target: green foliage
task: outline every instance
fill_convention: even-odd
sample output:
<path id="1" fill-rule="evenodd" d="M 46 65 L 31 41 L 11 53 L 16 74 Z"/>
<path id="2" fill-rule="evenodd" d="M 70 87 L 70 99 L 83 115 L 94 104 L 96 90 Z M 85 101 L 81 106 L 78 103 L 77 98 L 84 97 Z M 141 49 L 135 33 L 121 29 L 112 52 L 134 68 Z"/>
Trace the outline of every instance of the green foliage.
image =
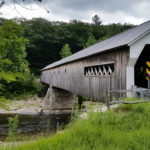
<path id="1" fill-rule="evenodd" d="M 23 37 L 23 30 L 21 26 L 10 20 L 5 20 L 1 26 L 0 27 L 0 68 L 0 95 L 2 96 L 7 87 L 5 85 L 15 81 L 19 78 L 23 78 L 23 74 L 29 74 L 29 70 L 27 61 L 25 60 L 26 54 L 25 50 L 25 46 L 28 40 L 24 38 Z"/>
<path id="2" fill-rule="evenodd" d="M 133 25 L 129 24 L 123 24 L 123 25 L 119 23 L 115 24 L 114 22 L 113 24 L 105 25 L 103 26 L 103 30 L 105 34 L 104 37 L 108 38 L 113 36 L 119 33 L 131 28 L 134 27 Z"/>
<path id="3" fill-rule="evenodd" d="M 73 20 L 68 23 L 62 22 L 51 22 L 47 20 L 40 18 L 35 18 L 31 20 L 21 19 L 7 20 L 0 17 L 0 39 L 1 37 L 0 44 L 0 96 L 6 96 L 7 98 L 15 97 L 12 95 L 25 94 L 26 92 L 35 93 L 36 90 L 37 92 L 37 88 L 33 88 L 37 83 L 33 81 L 31 84 L 31 86 L 26 84 L 30 84 L 29 79 L 30 73 L 29 68 L 31 68 L 31 72 L 35 74 L 39 74 L 40 70 L 48 64 L 53 63 L 53 62 L 61 59 L 60 52 L 65 43 L 68 43 L 72 53 L 77 52 L 85 47 L 95 43 L 98 40 L 103 40 L 109 37 L 127 29 L 132 27 L 132 25 L 124 24 L 125 25 L 117 24 L 103 25 L 101 24 L 97 25 L 88 23 L 80 22 L 82 21 Z M 26 77 L 28 78 L 25 82 L 27 87 L 22 83 Z M 29 62 L 29 66 L 28 68 L 28 63 L 26 60 L 26 55 Z M 27 54 L 25 50 L 25 46 L 27 46 Z M 71 54 L 67 52 L 67 56 Z M 99 19 L 97 16 L 97 22 Z"/>
<path id="4" fill-rule="evenodd" d="M 39 78 L 36 77 L 32 75 L 28 75 L 25 77 L 26 78 L 22 80 L 22 79 L 17 83 L 21 85 L 18 87 L 23 87 L 22 88 L 24 91 L 24 93 L 37 94 L 38 96 L 42 96 L 42 89 L 41 84 Z M 19 94 L 18 92 L 18 95 L 22 93 L 22 92 L 21 90 Z M 18 86 L 15 87 L 17 88 Z M 19 89 L 18 90 L 19 92 Z"/>
<path id="5" fill-rule="evenodd" d="M 25 50 L 25 47 L 28 42 L 28 41 L 24 36 L 24 31 L 21 25 L 20 24 L 16 24 L 14 21 L 10 20 L 4 20 L 2 25 L 0 27 L 0 77 L 0 96 L 2 96 L 6 98 L 13 98 L 21 94 L 29 93 L 34 94 L 36 93 L 40 95 L 41 89 L 40 83 L 36 81 L 34 76 L 30 75 L 30 69 L 29 71 L 28 63 L 25 58 L 27 54 Z"/>
<path id="6" fill-rule="evenodd" d="M 62 49 L 60 53 L 62 59 L 63 58 L 67 57 L 71 55 L 72 55 L 72 53 L 70 49 L 69 44 L 65 44 Z"/>
<path id="7" fill-rule="evenodd" d="M 29 73 L 28 64 L 26 60 L 24 59 L 26 58 L 25 45 L 27 44 L 28 40 L 23 37 L 24 34 L 22 26 L 17 24 L 14 22 L 10 20 L 6 20 L 2 26 L 0 26 L 0 39 L 1 37 L 0 44 L 0 52 L 1 62 L 0 66 L 2 70 L 6 71 L 10 71 L 15 73 L 18 72 L 25 73 Z M 6 65 L 3 65 L 4 64 Z"/>
<path id="8" fill-rule="evenodd" d="M 14 148 L 14 150 L 24 150 L 28 149 L 37 150 L 50 150 L 48 149 L 57 150 L 101 150 L 99 149 L 106 150 L 128 150 L 130 149 L 135 150 L 139 150 L 143 149 L 148 150 L 150 146 L 150 132 L 149 128 L 150 126 L 149 122 L 150 114 L 150 103 L 145 104 L 124 105 L 114 110 L 109 111 L 104 113 L 100 112 L 94 113 L 93 111 L 89 112 L 87 120 L 79 119 L 74 121 L 72 125 L 63 132 L 61 132 L 51 137 L 47 138 L 42 138 L 34 142 L 30 142 L 25 144 L 21 144 Z M 10 149 L 12 148 L 7 148 Z"/>
<path id="9" fill-rule="evenodd" d="M 67 43 L 68 43 L 71 49 L 72 53 L 73 53 L 77 52 L 85 47 L 85 43 L 86 43 L 89 37 L 89 35 L 93 35 L 95 37 L 96 41 L 100 39 L 104 39 L 109 37 L 134 26 L 126 24 L 122 25 L 115 24 L 105 25 L 101 25 L 103 24 L 97 25 L 88 23 L 80 22 L 82 21 L 73 20 L 68 23 L 62 22 L 51 22 L 44 19 L 38 18 L 35 19 L 22 21 L 25 31 L 25 37 L 29 39 L 30 43 L 28 45 L 27 50 L 28 54 L 27 59 L 29 61 L 31 69 L 31 72 L 34 72 L 35 74 L 39 74 L 39 70 L 44 67 L 48 64 L 52 63 L 61 59 L 60 55 L 60 51 L 63 46 Z"/>
<path id="10" fill-rule="evenodd" d="M 85 48 L 86 48 L 96 43 L 97 43 L 97 41 L 93 35 L 94 34 L 91 34 L 88 39 L 86 43 L 85 44 Z"/>
<path id="11" fill-rule="evenodd" d="M 5 97 L 8 99 L 16 99 L 25 97 L 25 95 L 32 95 L 37 94 L 39 96 L 44 96 L 45 92 L 44 89 L 45 91 L 44 87 L 42 90 L 42 86 L 38 78 L 32 75 L 24 75 L 24 78 L 18 78 L 17 81 L 10 83 L 9 83 L 4 86 L 8 88 L 4 90 L 3 95 Z"/>
<path id="12" fill-rule="evenodd" d="M 14 118 L 9 118 L 9 129 L 8 136 L 7 140 L 10 141 L 15 141 L 17 137 L 17 130 L 19 122 L 19 119 L 17 114 Z"/>
<path id="13" fill-rule="evenodd" d="M 39 71 L 45 66 L 50 63 L 60 59 L 59 51 L 62 48 L 62 44 L 60 40 L 63 36 L 59 37 L 57 29 L 57 26 L 55 29 L 54 26 L 50 24 L 52 23 L 44 19 L 40 18 L 34 18 L 36 19 L 22 21 L 22 24 L 25 30 L 25 36 L 28 40 L 29 38 L 29 43 L 27 46 L 27 54 L 28 52 L 27 60 L 29 61 L 31 72 L 37 75 L 38 74 L 39 76 Z M 59 50 L 58 52 L 58 48 Z"/>
<path id="14" fill-rule="evenodd" d="M 78 98 L 78 103 L 80 110 L 83 106 L 84 108 L 83 103 L 84 101 L 88 101 L 89 99 L 83 96 L 79 95 L 77 96 Z"/>
<path id="15" fill-rule="evenodd" d="M 57 22 L 53 22 L 40 18 L 35 18 L 31 20 L 27 20 L 23 19 L 21 22 L 24 28 L 25 32 L 25 36 L 28 40 L 29 38 L 29 43 L 27 46 L 27 59 L 29 62 L 31 70 L 31 72 L 37 75 L 39 74 L 41 69 L 47 65 L 61 59 L 60 52 L 65 43 L 69 44 L 72 53 L 78 52 L 84 48 L 87 41 L 89 37 L 89 35 L 93 35 L 95 37 L 96 41 L 100 39 L 102 40 L 110 37 L 111 36 L 116 34 L 129 28 L 133 27 L 133 25 L 124 24 L 124 25 L 119 24 L 101 25 L 103 24 L 97 25 L 83 22 L 75 20 L 70 21 L 69 23 L 56 21 Z"/>

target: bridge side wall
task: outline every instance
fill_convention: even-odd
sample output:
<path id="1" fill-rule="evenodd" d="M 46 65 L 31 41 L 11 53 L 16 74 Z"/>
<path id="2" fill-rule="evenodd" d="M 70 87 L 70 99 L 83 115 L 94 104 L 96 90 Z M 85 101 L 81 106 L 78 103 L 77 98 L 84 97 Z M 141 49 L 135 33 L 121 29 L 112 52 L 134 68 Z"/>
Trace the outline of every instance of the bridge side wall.
<path id="1" fill-rule="evenodd" d="M 107 90 L 112 89 L 126 89 L 126 66 L 128 62 L 129 53 L 129 49 L 128 47 L 111 51 L 99 54 L 98 55 L 87 58 L 56 67 L 48 70 L 43 71 L 41 75 L 41 82 L 45 83 L 52 86 L 67 90 L 73 93 L 81 95 L 87 97 L 91 97 L 96 101 L 103 101 L 104 99 L 104 94 Z M 114 71 L 112 75 L 110 76 L 85 76 L 84 68 L 90 66 L 103 64 L 114 61 Z"/>

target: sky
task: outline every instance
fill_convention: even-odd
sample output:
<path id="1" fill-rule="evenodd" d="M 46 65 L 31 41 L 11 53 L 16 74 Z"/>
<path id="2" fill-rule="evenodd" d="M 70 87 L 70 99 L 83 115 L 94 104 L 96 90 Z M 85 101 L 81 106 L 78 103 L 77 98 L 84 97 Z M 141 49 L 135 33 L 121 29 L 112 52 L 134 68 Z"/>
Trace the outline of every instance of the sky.
<path id="1" fill-rule="evenodd" d="M 51 21 L 62 21 L 69 22 L 69 20 L 73 20 L 74 19 L 86 22 L 92 22 L 92 17 L 96 14 L 100 17 L 103 23 L 103 24 L 116 23 L 120 23 L 124 24 L 125 23 L 136 24 L 136 25 L 144 22 L 150 19 L 150 0 L 45 0 L 41 3 L 37 2 L 34 2 L 34 0 L 27 0 L 23 3 L 22 0 L 15 0 L 16 1 L 16 3 L 13 2 L 14 0 L 10 0 L 6 0 L 6 3 L 0 9 L 0 16 L 8 19 L 16 17 L 23 17 L 29 19 L 40 17 L 44 18 Z"/>

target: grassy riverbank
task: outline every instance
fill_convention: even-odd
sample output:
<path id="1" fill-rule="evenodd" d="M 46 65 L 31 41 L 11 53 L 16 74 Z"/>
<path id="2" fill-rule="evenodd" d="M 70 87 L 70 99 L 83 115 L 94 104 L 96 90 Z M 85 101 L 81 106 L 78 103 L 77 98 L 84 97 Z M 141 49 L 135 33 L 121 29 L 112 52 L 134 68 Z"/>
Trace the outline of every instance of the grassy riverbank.
<path id="1" fill-rule="evenodd" d="M 79 119 L 72 122 L 64 131 L 60 132 L 53 136 L 48 138 L 41 138 L 33 142 L 28 143 L 24 144 L 21 144 L 14 148 L 14 150 L 93 150 L 130 150 L 128 149 L 137 150 L 146 150 L 150 149 L 150 111 L 150 103 L 144 103 L 146 104 L 123 105 L 122 104 L 119 108 L 102 113 L 102 112 L 93 113 L 93 111 L 89 112 L 87 120 Z M 6 147 L 0 149 L 6 149 Z M 8 149 L 13 149 L 12 148 L 7 148 Z"/>

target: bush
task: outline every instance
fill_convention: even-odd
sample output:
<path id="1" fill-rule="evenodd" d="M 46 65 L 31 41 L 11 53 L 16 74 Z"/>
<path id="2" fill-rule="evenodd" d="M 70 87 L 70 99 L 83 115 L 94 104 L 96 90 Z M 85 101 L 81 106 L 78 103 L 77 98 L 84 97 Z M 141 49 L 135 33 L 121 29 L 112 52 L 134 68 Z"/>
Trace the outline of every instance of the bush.
<path id="1" fill-rule="evenodd" d="M 3 96 L 8 99 L 13 99 L 21 95 L 32 95 L 37 94 L 39 96 L 44 96 L 45 92 L 45 89 L 43 89 L 41 84 L 38 78 L 32 75 L 26 75 L 22 78 L 17 79 L 17 81 L 10 83 L 5 83 L 5 87 L 7 87 L 3 92 Z"/>
<path id="2" fill-rule="evenodd" d="M 79 108 L 82 108 L 83 104 L 83 102 L 88 100 L 89 99 L 83 96 L 79 95 L 78 96 L 77 95 L 78 99 Z"/>

